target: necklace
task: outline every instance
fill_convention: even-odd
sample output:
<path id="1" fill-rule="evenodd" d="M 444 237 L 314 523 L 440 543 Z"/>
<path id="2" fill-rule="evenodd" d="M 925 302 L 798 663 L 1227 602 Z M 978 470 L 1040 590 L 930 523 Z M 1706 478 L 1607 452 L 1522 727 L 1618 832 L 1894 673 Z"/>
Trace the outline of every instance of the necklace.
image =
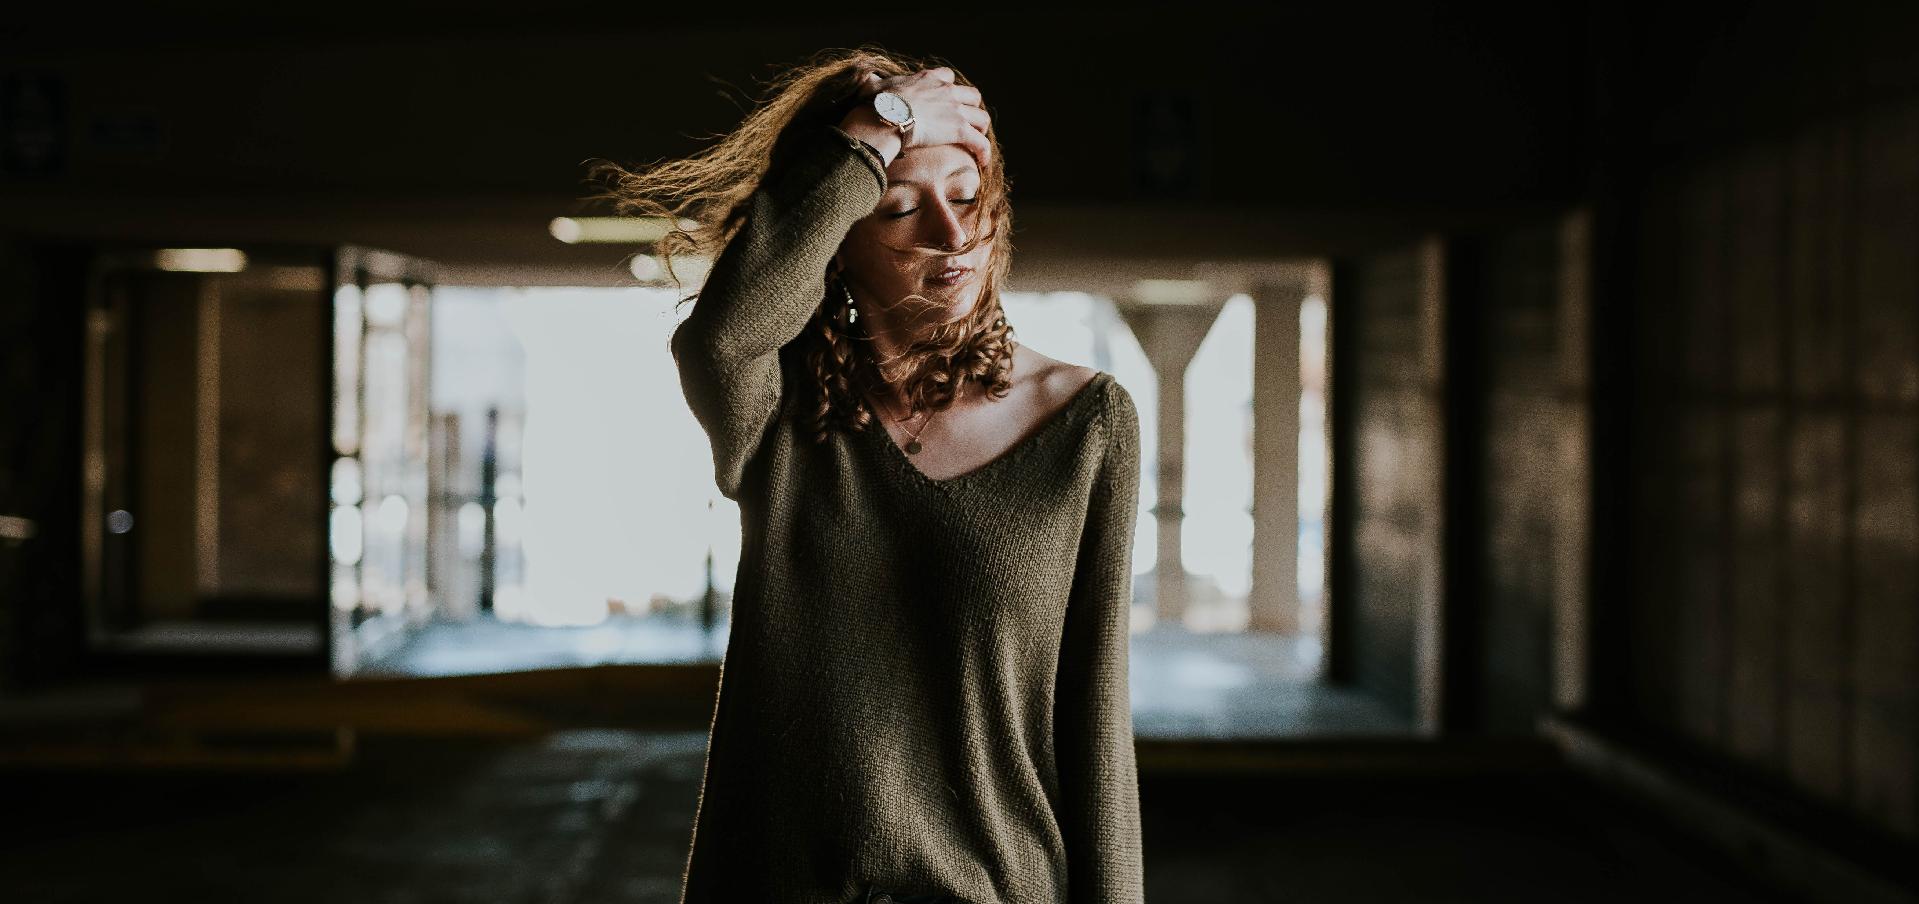
<path id="1" fill-rule="evenodd" d="M 909 439 L 904 448 L 908 454 L 916 454 L 923 449 L 917 437 L 923 434 L 932 421 L 937 416 L 938 412 L 934 411 L 921 426 L 919 430 L 910 434 Z M 899 418 L 903 423 L 905 418 Z"/>

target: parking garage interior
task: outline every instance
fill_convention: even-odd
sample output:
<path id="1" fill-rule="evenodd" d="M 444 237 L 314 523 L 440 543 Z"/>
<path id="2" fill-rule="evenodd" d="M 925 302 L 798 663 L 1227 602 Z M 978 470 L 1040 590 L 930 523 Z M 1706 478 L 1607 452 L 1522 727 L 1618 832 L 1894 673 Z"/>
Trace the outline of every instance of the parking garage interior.
<path id="1" fill-rule="evenodd" d="M 684 293 L 654 253 L 658 225 L 611 215 L 586 179 L 588 161 L 686 157 L 737 123 L 759 83 L 820 49 L 870 43 L 945 59 L 981 87 L 1007 158 L 1018 246 L 1003 303 L 1022 343 L 1114 375 L 1139 404 L 1142 448 L 1129 659 L 1150 901 L 1919 901 L 1919 289 L 1919 15 L 1887 5 L 1748 2 L 1677 8 L 1578 3 L 1509 10 L 1444 4 L 809 10 L 611 9 L 579 2 L 271 7 L 218 0 L 119 13 L 34 4 L 0 22 L 0 898 L 19 901 L 159 900 L 677 902 L 741 555 L 739 507 L 722 495 L 666 348 Z"/>

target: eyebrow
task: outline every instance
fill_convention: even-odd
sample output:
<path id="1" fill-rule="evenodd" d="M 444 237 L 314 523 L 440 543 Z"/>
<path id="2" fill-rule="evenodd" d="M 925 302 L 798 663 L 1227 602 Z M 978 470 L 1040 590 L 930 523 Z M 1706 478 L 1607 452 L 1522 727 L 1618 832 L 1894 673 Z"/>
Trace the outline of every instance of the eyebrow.
<path id="1" fill-rule="evenodd" d="M 947 179 L 969 172 L 977 172 L 977 168 L 970 165 L 962 165 L 946 175 Z M 922 185 L 923 183 L 914 180 L 894 179 L 888 184 L 893 185 Z"/>

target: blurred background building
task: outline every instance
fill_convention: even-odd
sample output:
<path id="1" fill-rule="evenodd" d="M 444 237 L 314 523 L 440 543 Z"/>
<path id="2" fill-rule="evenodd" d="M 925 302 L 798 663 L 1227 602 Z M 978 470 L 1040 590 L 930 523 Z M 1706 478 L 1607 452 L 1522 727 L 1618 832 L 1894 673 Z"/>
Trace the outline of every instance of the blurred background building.
<path id="1" fill-rule="evenodd" d="M 651 249 L 661 224 L 615 219 L 586 200 L 585 160 L 684 157 L 733 126 L 761 81 L 819 49 L 868 43 L 943 58 L 983 88 L 1014 184 L 1018 251 L 1005 304 L 1018 339 L 1052 356 L 1112 372 L 1139 403 L 1144 454 L 1134 557 L 1132 681 L 1152 901 L 1914 901 L 1919 893 L 1919 280 L 1919 11 L 1890 5 L 1746 3 L 1672 9 L 1578 2 L 1493 11 L 1423 3 L 1244 9 L 1228 4 L 731 12 L 572 3 L 277 6 L 221 1 L 118 12 L 38 3 L 0 18 L 0 899 L 676 901 L 739 557 L 739 510 L 715 490 L 708 445 L 683 400 L 666 340 L 686 308 Z"/>

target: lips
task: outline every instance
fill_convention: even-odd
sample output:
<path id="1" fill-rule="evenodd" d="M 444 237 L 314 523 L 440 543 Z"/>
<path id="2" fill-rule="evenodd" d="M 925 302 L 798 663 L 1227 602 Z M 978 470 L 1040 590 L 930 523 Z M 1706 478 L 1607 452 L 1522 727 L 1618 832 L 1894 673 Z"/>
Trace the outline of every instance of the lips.
<path id="1" fill-rule="evenodd" d="M 955 286 L 963 284 L 971 279 L 975 272 L 973 268 L 963 267 L 950 267 L 926 278 L 926 282 L 937 285 L 946 286 Z"/>

